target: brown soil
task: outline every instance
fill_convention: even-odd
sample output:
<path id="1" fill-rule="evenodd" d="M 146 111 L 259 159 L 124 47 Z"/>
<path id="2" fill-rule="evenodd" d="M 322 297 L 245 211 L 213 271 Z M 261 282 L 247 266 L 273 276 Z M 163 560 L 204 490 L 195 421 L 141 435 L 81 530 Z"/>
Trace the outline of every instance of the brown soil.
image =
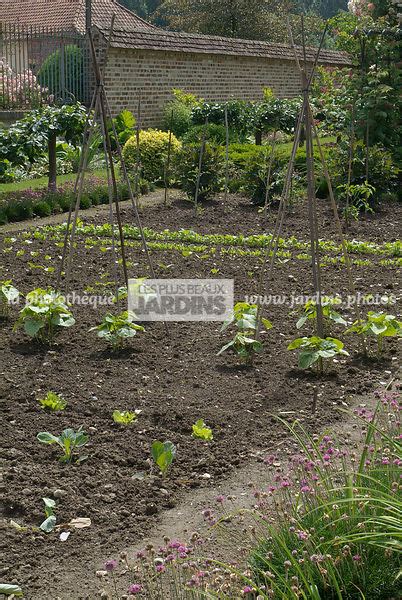
<path id="1" fill-rule="evenodd" d="M 19 582 L 29 600 L 95 598 L 97 589 L 92 574 L 99 566 L 100 557 L 108 558 L 120 549 L 136 545 L 158 525 L 162 512 L 173 508 L 196 488 L 203 490 L 235 476 L 236 471 L 283 440 L 283 430 L 273 416 L 281 412 L 290 418 L 303 418 L 310 429 L 319 430 L 342 418 L 335 408 L 352 397 L 357 401 L 396 369 L 396 340 L 388 340 L 382 361 L 364 361 L 358 354 L 357 340 L 352 336 L 346 340 L 351 357 L 332 366 L 322 380 L 295 368 L 296 356 L 285 348 L 296 335 L 295 317 L 286 306 L 270 306 L 267 312 L 275 327 L 264 336 L 265 348 L 252 369 L 239 366 L 233 355 L 215 356 L 229 336 L 219 333 L 219 324 L 173 323 L 167 338 L 161 323 L 151 323 L 124 351 L 113 355 L 88 329 L 98 322 L 105 309 L 75 306 L 76 325 L 59 337 L 52 349 L 35 346 L 21 333 L 13 333 L 10 321 L 0 324 L 0 394 L 3 412 L 2 438 L 5 467 L 2 488 L 4 508 L 2 581 Z M 263 231 L 262 217 L 241 199 L 233 198 L 224 214 L 220 203 L 207 207 L 195 218 L 189 205 L 177 199 L 170 207 L 154 206 L 142 210 L 144 225 L 158 229 L 194 229 L 201 232 L 252 233 Z M 235 278 L 236 300 L 257 292 L 258 257 L 187 256 L 171 251 L 151 253 L 159 277 L 211 277 L 211 268 L 219 269 L 218 277 Z M 32 240 L 30 245 L 16 232 L 12 252 L 1 253 L 0 279 L 12 278 L 15 285 L 24 293 L 38 286 L 54 285 L 56 276 L 31 267 L 29 261 L 56 266 L 61 250 L 51 241 Z M 90 434 L 89 459 L 78 467 L 59 464 L 55 447 L 41 445 L 35 438 L 39 431 L 61 432 L 64 428 L 82 426 Z M 111 273 L 110 254 L 84 248 L 78 239 L 71 290 L 79 292 L 88 285 L 95 287 L 105 272 Z M 308 262 L 293 260 L 276 266 L 271 291 L 276 294 L 311 294 L 311 276 Z M 92 526 L 72 533 L 66 542 L 61 542 L 56 532 L 47 535 L 34 529 L 44 520 L 42 496 L 53 496 L 57 489 L 57 523 L 65 524 L 75 517 L 91 517 Z M 380 267 L 374 255 L 370 266 L 354 267 L 355 282 L 361 292 L 396 292 L 396 268 Z M 393 207 L 375 218 L 358 223 L 349 234 L 351 238 L 391 242 L 396 237 L 399 208 Z M 177 457 L 166 479 L 157 476 L 138 478 L 138 472 L 149 472 L 150 445 L 154 439 L 170 439 L 177 445 Z M 322 270 L 325 293 L 346 291 L 346 274 L 341 263 Z M 68 402 L 65 412 L 46 415 L 35 401 L 49 390 L 62 393 Z M 288 216 L 284 234 L 307 239 L 308 233 L 302 208 Z M 115 409 L 142 409 L 137 422 L 127 429 L 113 423 L 111 413 Z M 214 431 L 214 441 L 206 444 L 191 437 L 191 425 L 201 417 Z M 143 252 L 130 248 L 131 275 L 147 276 L 148 272 Z M 333 236 L 333 223 L 326 204 L 320 205 L 321 238 Z M 315 415 L 311 413 L 314 386 L 318 386 L 319 407 Z M 22 533 L 10 525 L 10 519 L 30 528 Z M 89 217 L 81 216 L 91 222 L 104 222 L 104 213 Z M 125 222 L 135 222 L 127 207 L 122 211 Z M 30 252 L 42 252 L 40 258 L 32 258 Z M 25 249 L 24 256 L 15 256 L 18 249 Z M 274 214 L 266 227 L 271 231 Z M 45 254 L 54 258 L 46 263 Z"/>

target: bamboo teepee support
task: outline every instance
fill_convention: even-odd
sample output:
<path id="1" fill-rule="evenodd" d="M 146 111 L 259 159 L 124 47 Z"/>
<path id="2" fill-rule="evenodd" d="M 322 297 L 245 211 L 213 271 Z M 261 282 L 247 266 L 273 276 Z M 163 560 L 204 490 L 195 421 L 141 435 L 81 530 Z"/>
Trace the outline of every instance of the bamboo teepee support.
<path id="1" fill-rule="evenodd" d="M 272 236 L 263 258 L 258 285 L 257 300 L 256 335 L 256 339 L 259 339 L 261 320 L 263 311 L 262 306 L 262 295 L 271 280 L 281 232 L 283 225 L 286 209 L 288 203 L 295 161 L 296 154 L 299 144 L 303 122 L 307 106 L 305 97 L 303 97 L 302 106 L 299 113 L 294 135 L 294 139 L 286 176 L 279 205 L 277 218 L 275 224 Z M 326 27 L 321 38 L 320 42 L 311 71 L 307 81 L 307 87 L 309 88 L 313 80 L 322 48 L 326 32 Z M 296 64 L 301 71 L 300 63 L 293 43 Z M 293 38 L 290 27 L 289 20 L 287 20 L 287 24 L 290 38 L 293 42 Z M 270 261 L 268 272 L 265 279 L 266 265 L 269 257 Z"/>

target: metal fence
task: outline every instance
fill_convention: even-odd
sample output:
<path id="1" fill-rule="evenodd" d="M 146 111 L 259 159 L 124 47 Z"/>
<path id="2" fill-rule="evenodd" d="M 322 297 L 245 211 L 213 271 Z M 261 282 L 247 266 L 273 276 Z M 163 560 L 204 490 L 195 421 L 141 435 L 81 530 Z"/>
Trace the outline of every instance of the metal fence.
<path id="1" fill-rule="evenodd" d="M 90 88 L 88 39 L 76 32 L 64 32 L 45 27 L 29 27 L 18 25 L 0 23 L 0 110 L 17 110 L 30 109 L 59 101 L 79 101 L 87 105 L 89 101 Z"/>

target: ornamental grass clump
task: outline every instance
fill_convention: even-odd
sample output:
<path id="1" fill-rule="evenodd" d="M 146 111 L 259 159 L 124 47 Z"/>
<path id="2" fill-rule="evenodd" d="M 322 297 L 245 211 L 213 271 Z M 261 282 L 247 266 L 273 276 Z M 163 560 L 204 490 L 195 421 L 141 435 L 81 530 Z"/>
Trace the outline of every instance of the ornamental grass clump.
<path id="1" fill-rule="evenodd" d="M 396 394 L 382 393 L 380 402 L 374 412 L 361 407 L 355 413 L 361 432 L 361 450 L 355 453 L 330 436 L 309 436 L 300 423 L 289 424 L 282 421 L 297 442 L 299 451 L 293 455 L 287 467 L 276 468 L 273 474 L 273 484 L 267 493 L 260 491 L 258 509 L 263 526 L 260 532 L 261 540 L 251 553 L 249 563 L 255 577 L 254 590 L 264 589 L 263 598 L 309 598 L 313 599 L 390 598 L 398 596 L 398 578 L 402 537 L 400 526 L 402 503 L 399 480 L 402 461 L 400 440 L 399 407 Z M 276 523 L 270 524 L 267 518 L 270 504 L 269 496 L 274 497 L 277 510 Z"/>

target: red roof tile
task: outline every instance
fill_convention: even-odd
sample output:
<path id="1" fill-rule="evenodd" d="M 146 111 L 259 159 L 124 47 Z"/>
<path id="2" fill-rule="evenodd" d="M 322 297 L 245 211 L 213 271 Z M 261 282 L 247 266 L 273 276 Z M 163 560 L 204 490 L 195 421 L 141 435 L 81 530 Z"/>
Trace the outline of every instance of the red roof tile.
<path id="1" fill-rule="evenodd" d="M 56 29 L 85 31 L 85 0 L 0 0 L 0 22 L 33 26 L 44 26 Z M 92 0 L 92 18 L 93 24 L 103 28 L 108 28 L 113 14 L 116 14 L 115 27 L 124 28 L 146 30 L 156 30 L 154 26 L 146 22 L 130 11 L 122 6 L 115 0 Z"/>

